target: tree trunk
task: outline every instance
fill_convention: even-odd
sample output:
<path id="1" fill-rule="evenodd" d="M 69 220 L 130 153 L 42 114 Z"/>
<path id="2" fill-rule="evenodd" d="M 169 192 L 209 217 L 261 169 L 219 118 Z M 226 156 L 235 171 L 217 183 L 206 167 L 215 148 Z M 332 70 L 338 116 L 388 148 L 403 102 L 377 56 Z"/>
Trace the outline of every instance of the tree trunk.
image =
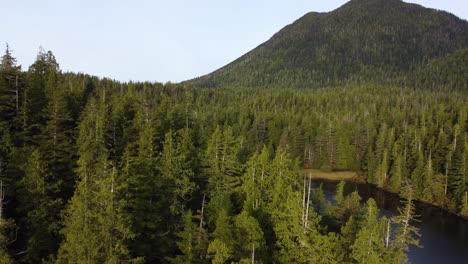
<path id="1" fill-rule="evenodd" d="M 255 264 L 255 246 L 253 243 L 252 248 L 252 256 L 251 263 L 254 264 Z"/>
<path id="2" fill-rule="evenodd" d="M 387 222 L 387 230 L 385 242 L 386 242 L 386 248 L 390 247 L 389 246 L 390 230 L 390 219 L 388 219 Z"/>
<path id="3" fill-rule="evenodd" d="M 303 199 L 302 210 L 303 208 L 302 217 L 303 226 L 305 226 L 305 213 L 306 197 L 306 175 L 304 172 L 303 192 Z"/>
<path id="4" fill-rule="evenodd" d="M 311 176 L 309 173 L 309 180 L 308 189 L 308 193 L 306 207 L 305 224 L 306 229 L 308 226 L 308 217 L 309 213 L 310 199 L 311 182 Z"/>
<path id="5" fill-rule="evenodd" d="M 203 217 L 204 213 L 205 199 L 205 195 L 204 193 L 203 198 L 201 212 L 201 214 L 199 228 L 202 229 L 203 225 Z"/>

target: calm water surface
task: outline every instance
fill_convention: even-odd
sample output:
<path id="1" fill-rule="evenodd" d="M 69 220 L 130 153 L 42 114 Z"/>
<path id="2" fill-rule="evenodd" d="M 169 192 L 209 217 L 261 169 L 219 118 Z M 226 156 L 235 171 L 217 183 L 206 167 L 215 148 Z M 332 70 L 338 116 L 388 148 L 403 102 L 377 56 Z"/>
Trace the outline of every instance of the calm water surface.
<path id="1" fill-rule="evenodd" d="M 415 224 L 420 228 L 421 237 L 420 243 L 424 248 L 411 247 L 408 255 L 411 263 L 418 264 L 446 263 L 449 264 L 468 264 L 468 220 L 463 219 L 448 213 L 443 210 L 424 203 L 416 202 L 416 212 L 419 216 L 420 222 Z M 348 193 L 357 190 L 364 202 L 371 197 L 375 199 L 379 207 L 385 215 L 394 215 L 400 203 L 400 199 L 397 195 L 380 190 L 370 185 L 348 182 L 346 183 L 345 192 Z M 323 189 L 326 197 L 331 198 L 336 188 L 337 182 L 320 180 L 315 182 L 316 184 L 323 183 Z"/>

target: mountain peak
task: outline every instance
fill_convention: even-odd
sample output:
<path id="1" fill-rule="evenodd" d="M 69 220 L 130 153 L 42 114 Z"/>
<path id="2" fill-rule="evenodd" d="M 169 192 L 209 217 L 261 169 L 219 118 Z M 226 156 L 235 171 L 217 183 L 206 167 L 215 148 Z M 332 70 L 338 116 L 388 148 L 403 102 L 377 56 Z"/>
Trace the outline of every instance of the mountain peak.
<path id="1" fill-rule="evenodd" d="M 402 74 L 419 67 L 431 60 L 454 52 L 459 49 L 468 47 L 468 22 L 448 13 L 397 0 L 351 0 L 336 10 L 326 13 L 310 12 L 275 34 L 267 41 L 238 59 L 216 71 L 191 81 L 198 86 L 249 86 L 253 87 L 266 86 L 318 86 L 350 81 L 387 80 L 396 78 Z"/>

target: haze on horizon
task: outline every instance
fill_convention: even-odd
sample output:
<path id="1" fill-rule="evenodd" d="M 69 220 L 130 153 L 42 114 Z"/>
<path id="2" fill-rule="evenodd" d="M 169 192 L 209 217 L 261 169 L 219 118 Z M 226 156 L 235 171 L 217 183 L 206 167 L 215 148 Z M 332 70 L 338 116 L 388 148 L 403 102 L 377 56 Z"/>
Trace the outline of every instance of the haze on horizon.
<path id="1" fill-rule="evenodd" d="M 205 0 L 189 2 L 181 0 L 167 1 L 138 0 L 130 3 L 123 1 L 64 1 L 52 0 L 38 1 L 27 0 L 23 1 L 8 1 L 3 4 L 3 20 L 8 21 L 7 26 L 0 27 L 0 41 L 3 54 L 5 43 L 9 43 L 14 55 L 25 71 L 34 60 L 40 46 L 54 53 L 63 71 L 81 72 L 122 81 L 167 81 L 178 82 L 209 73 L 227 64 L 264 42 L 283 27 L 311 11 L 326 12 L 334 10 L 348 1 L 343 0 L 319 1 L 294 0 L 288 1 L 231 1 L 227 3 L 213 0 Z M 437 1 L 433 0 L 405 0 L 428 7 L 444 10 L 468 20 L 468 4 L 458 0 Z"/>

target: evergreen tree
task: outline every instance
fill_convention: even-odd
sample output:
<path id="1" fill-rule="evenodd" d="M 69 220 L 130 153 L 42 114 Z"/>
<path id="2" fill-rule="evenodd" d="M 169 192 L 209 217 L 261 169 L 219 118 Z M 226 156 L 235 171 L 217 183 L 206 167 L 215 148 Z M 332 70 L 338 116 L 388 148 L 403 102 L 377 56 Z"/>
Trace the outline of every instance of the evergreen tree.
<path id="1" fill-rule="evenodd" d="M 56 88 L 60 69 L 51 51 L 46 52 L 41 49 L 38 54 L 35 62 L 30 67 L 27 74 L 27 84 L 25 88 L 22 107 L 21 120 L 23 128 L 25 131 L 25 141 L 37 144 L 41 129 L 46 124 L 46 115 L 45 110 L 48 103 L 48 97 L 53 93 Z"/>
<path id="2" fill-rule="evenodd" d="M 205 163 L 208 167 L 205 172 L 208 178 L 208 192 L 210 197 L 210 201 L 207 213 L 213 220 L 219 209 L 223 208 L 227 208 L 226 205 L 231 203 L 230 202 L 231 193 L 232 195 L 240 185 L 240 176 L 242 173 L 242 167 L 239 161 L 239 154 L 241 149 L 239 147 L 240 139 L 234 137 L 231 128 L 227 128 L 223 132 L 220 127 L 217 127 L 210 140 L 205 155 Z"/>
<path id="3" fill-rule="evenodd" d="M 234 238 L 236 242 L 235 249 L 236 257 L 240 259 L 240 262 L 244 261 L 245 262 L 255 262 L 259 260 L 262 261 L 259 257 L 261 250 L 265 247 L 264 235 L 259 223 L 256 219 L 247 213 L 247 211 L 242 211 L 242 213 L 238 215 L 234 218 L 234 225 L 235 233 Z"/>
<path id="4" fill-rule="evenodd" d="M 266 190 L 269 189 L 270 181 L 269 183 L 270 171 L 269 166 L 270 166 L 268 149 L 264 146 L 260 155 L 256 153 L 254 155 L 249 161 L 247 167 L 246 172 L 243 177 L 243 183 L 242 187 L 246 197 L 244 203 L 244 210 L 250 211 L 252 212 L 264 206 L 265 202 L 268 201 L 266 195 Z"/>
<path id="5" fill-rule="evenodd" d="M 91 100 L 85 112 L 85 116 L 80 124 L 80 136 L 78 140 L 80 157 L 78 161 L 78 173 L 80 178 L 75 192 L 65 213 L 65 226 L 63 230 L 64 240 L 60 248 L 57 263 L 68 263 L 73 261 L 83 263 L 115 263 L 132 260 L 128 250 L 127 242 L 135 236 L 131 231 L 128 216 L 124 215 L 123 207 L 124 203 L 117 194 L 122 190 L 121 185 L 116 167 L 108 161 L 108 157 L 104 139 L 106 111 L 104 103 Z"/>
<path id="6" fill-rule="evenodd" d="M 212 259 L 212 263 L 226 263 L 231 258 L 232 258 L 235 252 L 234 252 L 233 227 L 231 220 L 225 209 L 220 209 L 216 222 L 216 228 L 212 235 L 214 240 L 209 244 L 208 248 L 208 252 Z"/>
<path id="7" fill-rule="evenodd" d="M 176 142 L 175 135 L 171 130 L 165 135 L 165 139 L 163 143 L 163 150 L 160 158 L 161 174 L 162 178 L 165 182 L 166 190 L 166 197 L 169 201 L 169 207 L 172 214 L 177 218 L 179 218 L 185 210 L 185 203 L 191 199 L 191 195 L 195 187 L 193 182 L 191 181 L 194 177 L 194 173 L 189 166 L 188 160 L 184 160 L 189 157 L 182 156 L 180 143 Z"/>
<path id="8" fill-rule="evenodd" d="M 134 123 L 137 135 L 135 142 L 127 145 L 122 158 L 122 182 L 126 192 L 121 197 L 126 201 L 125 206 L 126 214 L 131 218 L 132 230 L 136 236 L 134 240 L 130 242 L 130 248 L 134 255 L 139 256 L 144 256 L 146 261 L 155 261 L 159 258 L 162 262 L 167 256 L 168 247 L 164 246 L 174 243 L 168 235 L 168 226 L 164 219 L 169 219 L 170 215 L 170 211 L 168 207 L 168 200 L 164 191 L 162 178 L 157 167 L 157 146 L 155 141 L 156 125 L 150 106 L 145 102 L 143 102 L 137 110 Z"/>
<path id="9" fill-rule="evenodd" d="M 3 180 L 0 180 L 0 263 L 10 264 L 14 263 L 12 256 L 8 253 L 8 247 L 11 243 L 13 239 L 11 236 L 11 232 L 15 226 L 13 220 L 6 217 L 4 210 L 5 210 L 4 205 L 6 203 L 5 198 L 5 188 L 3 184 Z"/>
<path id="10" fill-rule="evenodd" d="M 409 250 L 410 245 L 419 246 L 419 238 L 420 236 L 418 228 L 412 225 L 412 222 L 417 221 L 415 213 L 415 208 L 413 200 L 414 198 L 414 188 L 409 183 L 402 188 L 401 192 L 404 198 L 402 207 L 398 209 L 399 213 L 400 214 L 392 218 L 392 220 L 396 225 L 397 223 L 397 228 L 394 240 L 392 246 L 394 253 L 393 257 L 396 262 L 400 263 L 404 263 L 408 260 L 406 254 Z"/>
<path id="11" fill-rule="evenodd" d="M 24 166 L 24 176 L 21 180 L 18 185 L 22 194 L 20 198 L 20 206 L 17 210 L 26 217 L 22 220 L 28 238 L 26 251 L 27 253 L 21 258 L 26 262 L 31 263 L 38 260 L 44 259 L 55 253 L 58 247 L 58 234 L 60 227 L 60 212 L 63 202 L 57 195 L 60 190 L 60 182 L 53 179 L 43 159 L 42 155 L 38 149 L 33 149 L 30 156 Z"/>
<path id="12" fill-rule="evenodd" d="M 465 193 L 468 188 L 467 174 L 468 152 L 468 144 L 462 141 L 462 142 L 458 144 L 455 150 L 452 161 L 452 169 L 451 171 L 453 192 L 456 198 L 457 205 L 461 208 L 464 199 Z"/>
<path id="13" fill-rule="evenodd" d="M 204 257 L 206 253 L 206 242 L 204 234 L 204 230 L 199 228 L 193 221 L 192 211 L 191 213 L 190 209 L 184 216 L 184 224 L 183 228 L 177 235 L 178 239 L 177 246 L 181 253 L 174 258 L 170 258 L 171 263 L 178 264 L 201 263 L 206 263 Z"/>
<path id="14" fill-rule="evenodd" d="M 22 88 L 23 77 L 21 73 L 21 67 L 17 65 L 16 59 L 12 55 L 8 45 L 7 45 L 5 53 L 2 57 L 0 67 L 0 124 L 3 126 L 7 126 L 11 129 L 15 129 L 18 133 L 19 127 L 20 102 L 23 94 L 23 86 Z"/>
<path id="15" fill-rule="evenodd" d="M 351 247 L 352 251 L 351 255 L 353 259 L 359 263 L 386 263 L 384 252 L 385 252 L 384 239 L 384 235 L 382 232 L 384 223 L 383 219 L 380 219 L 378 209 L 374 200 L 371 197 L 366 203 L 363 213 L 363 218 L 360 223 L 360 229 L 356 236 L 354 243 Z"/>
<path id="16" fill-rule="evenodd" d="M 395 192 L 399 191 L 404 178 L 404 170 L 403 165 L 404 167 L 405 163 L 403 160 L 403 156 L 399 153 L 396 158 L 392 166 L 391 172 L 390 185 L 389 187 L 391 191 Z"/>

